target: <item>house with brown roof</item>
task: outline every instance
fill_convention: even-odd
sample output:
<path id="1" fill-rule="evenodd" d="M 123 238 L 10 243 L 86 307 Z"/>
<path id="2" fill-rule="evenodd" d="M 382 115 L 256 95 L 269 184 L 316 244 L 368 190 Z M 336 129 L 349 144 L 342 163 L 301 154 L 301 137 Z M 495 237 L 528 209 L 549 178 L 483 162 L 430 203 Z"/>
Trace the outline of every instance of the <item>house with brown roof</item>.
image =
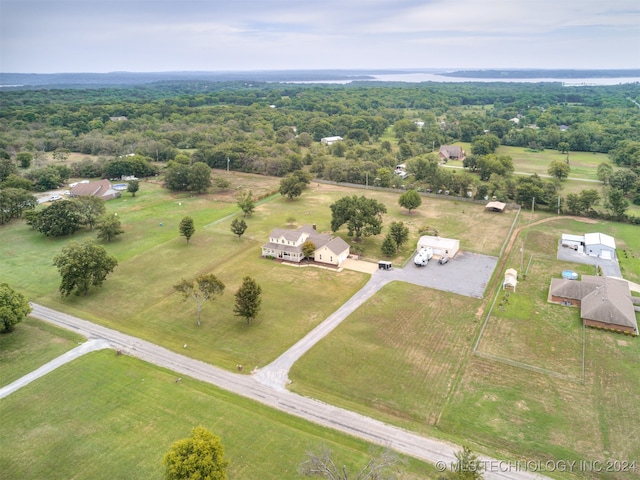
<path id="1" fill-rule="evenodd" d="M 626 281 L 610 277 L 603 277 L 583 275 L 581 281 L 553 278 L 551 282 L 548 297 L 549 302 L 572 306 L 580 307 L 580 315 L 585 325 L 598 328 L 602 328 L 638 336 L 638 328 L 633 301 L 631 297 L 629 286 Z"/>
<path id="2" fill-rule="evenodd" d="M 304 255 L 302 249 L 303 244 L 307 241 L 311 241 L 315 245 L 314 257 L 314 261 L 339 266 L 342 262 L 348 258 L 350 250 L 349 245 L 339 237 L 335 237 L 329 234 L 324 234 L 317 232 L 315 226 L 305 225 L 295 230 L 275 228 L 269 235 L 269 242 L 262 246 L 262 256 L 275 258 L 298 263 L 304 259 Z"/>
<path id="3" fill-rule="evenodd" d="M 465 151 L 460 146 L 448 145 L 441 145 L 439 151 L 439 155 L 445 162 L 449 160 L 464 160 L 465 156 Z"/>
<path id="4" fill-rule="evenodd" d="M 86 196 L 95 196 L 100 198 L 104 201 L 119 197 L 121 193 L 115 190 L 107 178 L 102 180 L 86 183 L 78 183 L 70 189 L 69 194 L 71 197 Z"/>

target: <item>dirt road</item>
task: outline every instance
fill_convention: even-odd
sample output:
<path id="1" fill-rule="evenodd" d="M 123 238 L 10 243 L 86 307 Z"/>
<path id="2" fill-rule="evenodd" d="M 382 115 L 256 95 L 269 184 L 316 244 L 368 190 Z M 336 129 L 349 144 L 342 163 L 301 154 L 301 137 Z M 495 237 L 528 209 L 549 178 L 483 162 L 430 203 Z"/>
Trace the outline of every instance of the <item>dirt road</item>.
<path id="1" fill-rule="evenodd" d="M 392 426 L 368 417 L 283 390 L 271 388 L 258 382 L 252 377 L 229 372 L 197 360 L 186 357 L 151 343 L 81 319 L 32 303 L 32 316 L 78 333 L 90 339 L 100 339 L 108 341 L 111 347 L 142 360 L 171 370 L 181 375 L 190 377 L 216 385 L 227 390 L 304 419 L 366 440 L 372 443 L 385 446 L 399 452 L 440 466 L 451 465 L 455 460 L 454 454 L 460 447 L 443 441 L 427 438 L 400 428 Z M 541 479 L 546 478 L 534 473 L 505 468 L 505 464 L 489 458 L 481 457 L 491 469 L 484 474 L 486 479 L 506 480 L 511 479 Z"/>

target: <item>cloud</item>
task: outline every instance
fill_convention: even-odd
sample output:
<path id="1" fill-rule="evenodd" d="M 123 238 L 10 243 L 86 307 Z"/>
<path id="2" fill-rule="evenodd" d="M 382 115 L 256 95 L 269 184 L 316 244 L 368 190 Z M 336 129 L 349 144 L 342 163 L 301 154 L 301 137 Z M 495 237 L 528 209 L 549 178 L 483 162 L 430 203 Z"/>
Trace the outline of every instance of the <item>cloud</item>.
<path id="1" fill-rule="evenodd" d="M 464 66 L 482 62 L 484 67 L 501 66 L 546 67 L 563 63 L 570 68 L 640 68 L 640 4 L 635 0 L 485 0 L 276 0 L 0 0 L 0 71 L 94 71 L 127 70 L 138 71 L 229 69 L 309 68 L 378 68 Z"/>

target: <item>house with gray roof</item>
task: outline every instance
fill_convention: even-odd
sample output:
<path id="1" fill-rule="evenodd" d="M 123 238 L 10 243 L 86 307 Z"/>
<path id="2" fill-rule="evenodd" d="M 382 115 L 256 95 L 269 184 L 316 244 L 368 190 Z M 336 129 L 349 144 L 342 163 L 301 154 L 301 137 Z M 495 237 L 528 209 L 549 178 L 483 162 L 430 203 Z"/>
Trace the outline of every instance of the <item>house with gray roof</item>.
<path id="1" fill-rule="evenodd" d="M 551 282 L 548 297 L 549 302 L 572 306 L 580 307 L 580 316 L 586 326 L 608 329 L 633 335 L 639 335 L 634 306 L 628 283 L 624 280 L 611 277 L 604 277 L 583 275 L 581 281 L 553 278 Z"/>
<path id="2" fill-rule="evenodd" d="M 447 145 L 441 145 L 439 151 L 439 155 L 445 162 L 449 160 L 464 160 L 465 156 L 465 153 L 461 146 Z"/>
<path id="3" fill-rule="evenodd" d="M 313 261 L 338 266 L 349 257 L 350 250 L 348 243 L 341 239 L 330 234 L 324 234 L 317 232 L 315 226 L 305 225 L 295 230 L 277 228 L 271 231 L 269 238 L 269 242 L 262 246 L 262 257 L 272 257 L 283 260 L 299 263 L 305 258 L 302 249 L 303 244 L 308 241 L 312 242 L 315 248 Z"/>

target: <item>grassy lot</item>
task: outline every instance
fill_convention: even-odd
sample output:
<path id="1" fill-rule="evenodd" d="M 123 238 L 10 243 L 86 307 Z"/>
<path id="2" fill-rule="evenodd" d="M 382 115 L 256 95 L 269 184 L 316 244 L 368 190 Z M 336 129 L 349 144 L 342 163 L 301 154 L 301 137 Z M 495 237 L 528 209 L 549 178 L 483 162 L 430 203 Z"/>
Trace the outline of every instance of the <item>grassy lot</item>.
<path id="1" fill-rule="evenodd" d="M 400 283 L 391 284 L 350 316 L 347 320 L 292 367 L 292 389 L 414 430 L 460 442 L 469 442 L 475 449 L 507 459 L 560 460 L 631 460 L 640 458 L 640 428 L 635 427 L 640 408 L 636 400 L 640 394 L 640 342 L 635 338 L 586 328 L 585 385 L 581 384 L 583 332 L 577 310 L 546 303 L 549 281 L 567 267 L 582 273 L 592 273 L 592 267 L 555 261 L 555 252 L 559 234 L 602 231 L 615 235 L 619 245 L 631 252 L 639 239 L 632 226 L 561 220 L 535 226 L 520 235 L 525 239 L 524 266 L 534 254 L 529 273 L 500 309 L 499 300 L 483 335 L 479 351 L 534 367 L 522 368 L 470 354 L 483 316 L 478 316 L 480 302 Z M 581 473 L 570 478 L 638 478 L 637 474 L 611 475 Z M 506 266 L 520 268 L 519 240 Z M 623 260 L 622 265 L 635 269 L 634 276 L 640 272 L 633 260 Z M 535 369 L 553 372 L 547 375 Z"/>
<path id="2" fill-rule="evenodd" d="M 482 205 L 425 198 L 422 206 L 411 214 L 397 205 L 399 191 L 354 191 L 338 186 L 313 184 L 298 200 L 290 201 L 277 195 L 258 205 L 255 214 L 247 219 L 248 230 L 241 240 L 230 233 L 230 221 L 238 211 L 234 193 L 240 188 L 253 190 L 256 196 L 268 195 L 277 185 L 278 179 L 216 171 L 234 182 L 232 188 L 224 192 L 195 197 L 167 192 L 154 183 L 145 182 L 135 199 L 128 194 L 107 204 L 108 211 L 118 213 L 126 233 L 104 247 L 119 260 L 119 265 L 101 289 L 95 290 L 87 297 L 60 298 L 57 290 L 59 277 L 51 259 L 69 241 L 92 237 L 94 232 L 82 232 L 70 238 L 47 239 L 19 221 L 0 229 L 0 254 L 7 259 L 3 273 L 7 281 L 36 301 L 181 351 L 186 342 L 192 356 L 231 369 L 237 365 L 264 366 L 335 310 L 366 282 L 367 275 L 345 270 L 341 272 L 286 266 L 260 258 L 260 247 L 274 227 L 292 228 L 307 223 L 315 223 L 319 231 L 330 231 L 330 204 L 345 195 L 360 194 L 375 198 L 387 206 L 386 225 L 396 218 L 404 221 L 411 229 L 411 239 L 393 260 L 399 264 L 410 257 L 419 236 L 418 231 L 428 225 L 439 230 L 440 235 L 461 239 L 462 248 L 497 255 L 515 213 L 497 216 L 484 211 Z M 194 303 L 183 303 L 172 287 L 181 278 L 191 278 L 207 272 L 215 273 L 227 286 L 225 294 L 203 308 L 203 327 L 197 328 Z M 264 288 L 262 310 L 254 325 L 247 327 L 233 313 L 234 293 L 248 273 Z M 383 234 L 351 245 L 377 262 Z M 179 220 L 186 215 L 193 216 L 197 231 L 188 245 L 178 233 Z M 349 241 L 344 229 L 337 232 Z M 493 229 L 487 232 L 486 223 L 492 223 Z"/>
<path id="3" fill-rule="evenodd" d="M 322 341 L 293 366 L 289 376 L 293 381 L 292 390 L 361 411 L 424 432 L 436 424 L 461 367 L 469 354 L 473 339 L 480 323 L 474 314 L 482 301 L 475 299 L 398 282 L 386 286 L 374 297 L 345 320 L 332 335 Z"/>
<path id="4" fill-rule="evenodd" d="M 73 348 L 80 342 L 84 342 L 86 338 L 29 317 L 15 327 L 14 331 L 9 334 L 0 335 L 0 362 L 2 366 L 0 378 L 0 387 L 5 386 Z"/>
<path id="5" fill-rule="evenodd" d="M 107 350 L 89 354 L 62 367 L 0 401 L 0 444 L 12 447 L 0 449 L 0 477 L 8 479 L 29 478 L 63 479 L 76 478 L 107 479 L 119 478 L 134 479 L 162 478 L 162 458 L 175 440 L 188 436 L 192 427 L 203 425 L 222 438 L 226 457 L 230 459 L 229 478 L 246 479 L 298 479 L 297 467 L 304 460 L 306 449 L 318 449 L 324 444 L 333 451 L 336 459 L 352 470 L 365 463 L 372 448 L 370 444 L 281 413 L 249 400 L 227 393 L 207 384 L 186 378 L 176 384 L 175 374 L 126 356 L 117 357 L 113 351 Z M 435 467 L 409 459 L 401 479 L 435 478 Z"/>
<path id="6" fill-rule="evenodd" d="M 238 211 L 234 197 L 237 185 L 268 196 L 278 180 L 216 171 L 235 182 L 231 190 L 201 197 L 169 194 L 154 184 L 144 183 L 139 195 L 109 202 L 108 209 L 119 212 L 127 233 L 107 248 L 121 263 L 102 288 L 85 297 L 58 298 L 58 276 L 50 260 L 70 239 L 48 240 L 17 222 L 0 229 L 0 256 L 5 259 L 2 278 L 37 301 L 183 352 L 183 343 L 190 345 L 185 353 L 226 368 L 264 366 L 325 318 L 364 284 L 368 276 L 354 272 L 290 267 L 260 258 L 260 248 L 271 228 L 315 223 L 320 231 L 330 230 L 330 204 L 344 195 L 367 195 L 387 205 L 385 224 L 402 219 L 410 228 L 412 239 L 393 263 L 402 263 L 410 254 L 423 226 L 437 228 L 441 236 L 459 238 L 465 250 L 497 256 L 516 213 L 500 215 L 485 212 L 482 205 L 425 197 L 419 210 L 410 215 L 396 204 L 400 192 L 348 189 L 337 186 L 312 184 L 298 200 L 269 197 L 247 221 L 249 228 L 241 240 L 229 233 L 230 215 Z M 587 329 L 586 385 L 473 356 L 471 352 L 488 306 L 483 301 L 398 283 L 388 285 L 294 365 L 291 375 L 294 390 L 421 432 L 472 445 L 476 449 L 507 459 L 640 459 L 640 431 L 632 420 L 638 416 L 640 341 L 632 338 Z M 581 372 L 581 331 L 574 322 L 574 310 L 544 304 L 549 278 L 567 266 L 555 261 L 555 243 L 561 233 L 606 232 L 617 239 L 624 276 L 635 281 L 640 277 L 640 237 L 635 226 L 604 222 L 561 220 L 532 227 L 526 234 L 525 259 L 534 254 L 530 275 L 490 324 L 481 344 L 484 351 L 573 377 Z M 182 303 L 171 287 L 181 278 L 207 272 L 216 273 L 228 287 L 224 295 L 203 309 L 203 327 L 197 328 L 194 304 Z M 248 327 L 232 314 L 233 294 L 246 274 L 253 276 L 263 288 L 263 308 L 255 324 Z M 189 245 L 177 232 L 178 221 L 187 213 L 196 220 L 196 232 Z M 369 259 L 378 259 L 382 235 L 357 244 Z M 521 215 L 519 225 L 550 214 Z M 519 249 L 515 247 L 509 265 L 520 263 Z M 186 426 L 176 438 L 188 434 Z M 494 274 L 493 283 L 503 280 Z M 73 239 L 94 234 L 82 233 Z"/>

